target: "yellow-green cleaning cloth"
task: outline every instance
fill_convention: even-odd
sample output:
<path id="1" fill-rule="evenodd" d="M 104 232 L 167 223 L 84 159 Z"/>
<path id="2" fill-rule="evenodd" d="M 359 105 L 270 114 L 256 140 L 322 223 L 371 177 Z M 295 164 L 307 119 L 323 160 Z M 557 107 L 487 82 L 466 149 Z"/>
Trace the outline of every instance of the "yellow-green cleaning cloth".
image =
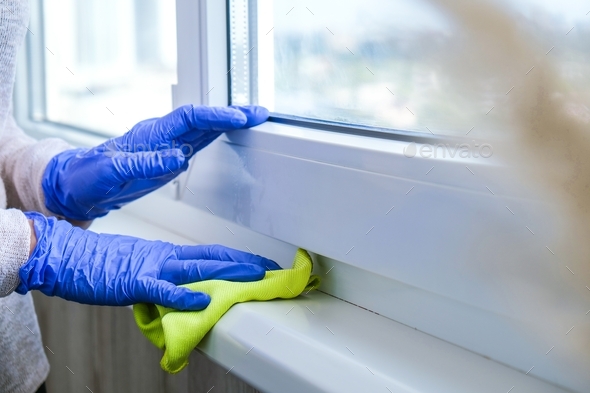
<path id="1" fill-rule="evenodd" d="M 282 270 L 268 271 L 262 280 L 254 282 L 234 282 L 219 280 L 211 280 L 182 285 L 194 291 L 198 291 L 210 294 L 211 302 L 206 309 L 199 311 L 179 311 L 152 304 L 137 304 L 133 307 L 135 320 L 142 333 L 156 346 L 165 351 L 160 363 L 162 368 L 169 373 L 179 373 L 188 363 L 188 357 L 206 334 L 217 322 L 234 304 L 254 300 L 263 301 L 278 298 L 293 298 L 305 291 L 318 288 L 320 283 L 320 277 L 311 274 L 312 268 L 312 261 L 308 253 L 304 249 L 299 249 L 295 256 L 292 268 Z"/>

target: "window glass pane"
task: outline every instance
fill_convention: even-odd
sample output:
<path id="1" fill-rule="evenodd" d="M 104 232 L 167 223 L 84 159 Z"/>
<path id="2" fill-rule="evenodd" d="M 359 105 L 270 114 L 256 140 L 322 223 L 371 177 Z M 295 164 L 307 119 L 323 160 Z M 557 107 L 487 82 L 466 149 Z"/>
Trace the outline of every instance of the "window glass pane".
<path id="1" fill-rule="evenodd" d="M 47 120 L 93 130 L 110 135 L 120 135 L 140 120 L 163 115 L 172 109 L 171 85 L 176 83 L 176 41 L 175 2 L 170 0 L 43 0 L 43 18 L 45 37 L 45 116 Z"/>
<path id="2" fill-rule="evenodd" d="M 589 63 L 587 3 L 575 0 L 472 1 L 422 0 L 329 0 L 313 3 L 296 0 L 260 0 L 249 3 L 245 0 L 230 0 L 232 103 L 259 103 L 278 113 L 348 123 L 433 133 L 463 135 L 476 127 L 478 136 L 516 126 L 514 106 L 508 100 L 517 100 L 525 89 L 530 94 L 543 86 L 543 78 L 551 78 L 578 98 L 588 99 L 590 83 L 586 69 Z M 590 117 L 587 106 L 572 108 Z M 553 45 L 555 50 L 546 55 Z"/>

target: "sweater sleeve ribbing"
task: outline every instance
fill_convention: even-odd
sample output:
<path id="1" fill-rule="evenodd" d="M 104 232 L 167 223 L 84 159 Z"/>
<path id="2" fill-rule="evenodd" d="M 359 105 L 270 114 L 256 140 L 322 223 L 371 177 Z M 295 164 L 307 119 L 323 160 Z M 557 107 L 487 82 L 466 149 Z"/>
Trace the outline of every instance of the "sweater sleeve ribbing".
<path id="1" fill-rule="evenodd" d="M 30 241 L 30 226 L 26 217 L 21 211 L 14 209 L 5 210 L 0 208 L 0 297 L 4 297 L 13 292 L 20 282 L 19 271 L 22 265 L 26 263 L 29 257 Z"/>
<path id="2" fill-rule="evenodd" d="M 30 210 L 40 212 L 47 216 L 54 215 L 45 206 L 45 198 L 41 184 L 47 163 L 58 153 L 71 148 L 69 144 L 59 139 L 51 138 L 37 141 L 25 134 L 16 124 L 12 116 L 7 119 L 5 128 L 0 140 L 0 175 L 5 183 L 8 207 L 18 208 L 26 211 Z"/>

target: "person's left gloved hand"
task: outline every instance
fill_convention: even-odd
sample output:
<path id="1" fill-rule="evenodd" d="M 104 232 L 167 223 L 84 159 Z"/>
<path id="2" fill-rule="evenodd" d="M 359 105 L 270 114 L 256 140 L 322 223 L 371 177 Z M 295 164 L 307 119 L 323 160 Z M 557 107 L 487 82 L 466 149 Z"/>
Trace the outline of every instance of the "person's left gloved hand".
<path id="1" fill-rule="evenodd" d="M 37 243 L 28 261 L 19 270 L 20 282 L 16 289 L 17 293 L 24 294 L 32 290 L 38 290 L 48 296 L 55 296 L 85 304 L 97 305 L 124 306 L 139 303 L 152 303 L 181 310 L 201 310 L 208 306 L 211 297 L 204 293 L 191 291 L 178 285 L 213 279 L 242 282 L 255 281 L 263 278 L 267 270 L 277 270 L 281 267 L 270 259 L 218 245 L 181 246 L 161 241 L 150 241 L 128 236 L 100 234 L 74 227 L 67 222 L 53 217 L 47 218 L 37 212 L 27 212 L 26 217 L 33 222 Z"/>
<path id="2" fill-rule="evenodd" d="M 188 168 L 188 160 L 198 151 L 202 149 L 223 133 L 227 131 L 255 126 L 267 120 L 269 113 L 267 109 L 259 106 L 245 106 L 215 107 L 186 105 L 177 109 L 165 116 L 140 122 L 124 135 L 110 140 L 92 149 L 76 149 L 65 151 L 55 156 L 47 165 L 42 182 L 46 206 L 51 212 L 69 219 L 85 221 L 104 216 L 111 210 L 116 209 L 166 184 Z"/>

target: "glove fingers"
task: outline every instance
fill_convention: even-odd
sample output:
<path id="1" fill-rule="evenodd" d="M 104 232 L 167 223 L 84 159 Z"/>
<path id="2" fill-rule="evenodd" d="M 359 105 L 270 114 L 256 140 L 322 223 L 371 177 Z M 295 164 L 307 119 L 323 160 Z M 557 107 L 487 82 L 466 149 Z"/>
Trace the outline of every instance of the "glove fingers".
<path id="1" fill-rule="evenodd" d="M 269 115 L 269 111 L 264 107 L 255 105 L 241 106 L 235 106 L 233 105 L 229 107 L 239 110 L 246 115 L 247 121 L 243 128 L 248 128 L 253 127 L 260 124 L 264 122 L 268 119 Z"/>
<path id="2" fill-rule="evenodd" d="M 203 246 L 177 246 L 177 254 L 179 259 L 206 260 L 228 261 L 242 263 L 252 264 L 260 266 L 268 270 L 277 270 L 281 268 L 276 262 L 258 255 L 218 245 L 205 245 Z"/>
<path id="3" fill-rule="evenodd" d="M 169 114 L 163 117 L 157 122 L 158 132 L 162 140 L 171 140 L 179 137 L 192 130 L 197 130 L 202 133 L 213 131 L 222 132 L 242 128 L 246 124 L 248 120 L 245 114 L 241 111 L 234 108 L 185 105 L 178 108 Z"/>
<path id="4" fill-rule="evenodd" d="M 179 310 L 201 310 L 207 307 L 211 301 L 210 296 L 204 293 L 192 291 L 188 288 L 180 287 L 166 281 L 160 280 L 155 280 L 150 283 L 149 288 L 144 299 L 137 299 L 141 302 L 145 302 L 157 304 L 162 306 Z"/>
<path id="5" fill-rule="evenodd" d="M 161 177 L 167 175 L 176 175 L 180 173 L 184 163 L 185 159 L 180 149 L 167 149 L 155 152 L 142 152 L 127 154 L 123 154 L 113 157 L 113 163 L 121 181 L 127 181 L 141 179 L 151 179 Z"/>
<path id="6" fill-rule="evenodd" d="M 221 135 L 220 133 L 216 133 L 209 136 L 209 135 L 201 140 L 196 144 L 195 143 L 194 151 L 196 152 L 201 150 L 208 146 L 211 143 Z"/>
<path id="7" fill-rule="evenodd" d="M 252 127 L 261 123 L 267 120 L 269 116 L 269 111 L 264 107 L 252 105 L 246 106 L 214 107 L 185 105 L 158 120 L 155 125 L 158 129 L 157 132 L 161 140 L 169 140 L 180 137 L 187 137 L 191 140 L 196 140 L 195 136 L 185 135 L 190 132 L 195 132 L 198 134 L 212 132 L 224 132 L 237 129 Z"/>
<path id="8" fill-rule="evenodd" d="M 179 285 L 201 281 L 214 279 L 241 282 L 256 281 L 261 280 L 265 275 L 266 269 L 261 266 L 252 264 L 211 260 L 167 260 L 161 270 L 159 279 L 168 281 L 174 284 Z"/>
<path id="9" fill-rule="evenodd" d="M 181 138 L 183 142 L 189 144 L 194 147 L 195 146 L 199 145 L 202 141 L 206 139 L 212 135 L 220 135 L 223 133 L 221 132 L 214 132 L 204 133 L 198 130 L 192 130 L 192 131 L 185 133 Z"/>
<path id="10" fill-rule="evenodd" d="M 204 148 L 220 136 L 223 132 L 211 132 L 204 134 L 198 130 L 194 130 L 182 136 L 182 141 L 185 145 L 183 147 L 183 152 L 186 158 L 190 158 L 199 151 Z M 191 146 L 187 149 L 186 145 Z"/>

